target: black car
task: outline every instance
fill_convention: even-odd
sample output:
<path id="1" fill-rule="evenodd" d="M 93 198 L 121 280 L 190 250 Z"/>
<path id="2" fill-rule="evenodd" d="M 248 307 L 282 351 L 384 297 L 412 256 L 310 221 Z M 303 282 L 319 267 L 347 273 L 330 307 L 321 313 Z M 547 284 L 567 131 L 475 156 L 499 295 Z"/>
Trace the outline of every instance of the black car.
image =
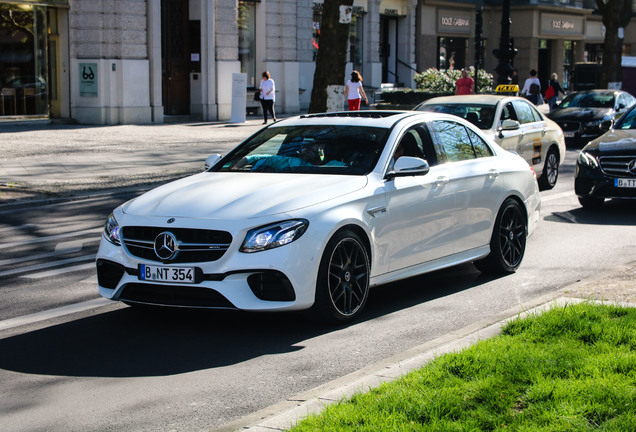
<path id="1" fill-rule="evenodd" d="M 587 144 L 580 153 L 577 159 L 575 179 L 575 192 L 580 202 L 583 207 L 599 207 L 608 198 L 636 198 L 636 107 L 631 107 L 618 121 L 612 129 L 603 135 Z"/>
<path id="2" fill-rule="evenodd" d="M 606 132 L 614 121 L 636 102 L 636 98 L 624 91 L 614 90 L 588 90 L 571 93 L 547 116 L 557 123 L 563 131 L 566 143 L 584 145 Z"/>

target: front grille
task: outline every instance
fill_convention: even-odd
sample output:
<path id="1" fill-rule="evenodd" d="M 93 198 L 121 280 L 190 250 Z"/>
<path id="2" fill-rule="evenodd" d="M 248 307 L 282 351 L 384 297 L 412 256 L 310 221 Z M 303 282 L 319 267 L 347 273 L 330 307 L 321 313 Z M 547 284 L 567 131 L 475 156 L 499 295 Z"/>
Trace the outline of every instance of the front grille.
<path id="1" fill-rule="evenodd" d="M 132 226 L 127 226 L 122 229 L 122 242 L 129 254 L 142 259 L 160 262 L 166 262 L 157 256 L 154 249 L 154 243 L 157 236 L 164 232 L 169 232 L 176 236 L 178 251 L 168 262 L 173 263 L 186 263 L 215 261 L 221 258 L 229 247 L 233 239 L 229 232 L 212 230 L 179 228 Z"/>
<path id="2" fill-rule="evenodd" d="M 632 177 L 636 176 L 636 174 L 630 172 L 628 167 L 631 161 L 636 160 L 636 154 L 631 156 L 603 156 L 599 158 L 599 162 L 602 170 L 608 175 L 626 177 Z"/>
<path id="3" fill-rule="evenodd" d="M 577 131 L 579 130 L 581 126 L 580 122 L 574 121 L 568 121 L 566 122 L 557 122 L 557 123 L 561 128 L 564 132 L 568 132 Z"/>
<path id="4" fill-rule="evenodd" d="M 212 308 L 235 309 L 237 308 L 222 295 L 216 291 L 212 289 L 193 286 L 186 286 L 182 285 L 178 286 L 146 284 L 136 283 L 130 283 L 125 285 L 119 299 L 120 301 L 128 302 L 169 306 Z"/>

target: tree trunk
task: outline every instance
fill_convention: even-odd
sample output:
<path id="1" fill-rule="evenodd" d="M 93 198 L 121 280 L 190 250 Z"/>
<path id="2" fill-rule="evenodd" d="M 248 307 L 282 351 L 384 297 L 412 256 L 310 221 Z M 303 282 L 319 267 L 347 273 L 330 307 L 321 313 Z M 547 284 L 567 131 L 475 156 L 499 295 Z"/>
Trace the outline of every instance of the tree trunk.
<path id="1" fill-rule="evenodd" d="M 348 46 L 349 24 L 339 23 L 340 17 L 340 5 L 353 6 L 353 0 L 324 0 L 320 28 L 319 48 L 318 50 L 309 113 L 325 112 L 327 108 L 327 86 L 332 85 L 340 85 L 344 87 L 347 50 Z"/>
<path id="2" fill-rule="evenodd" d="M 601 73 L 601 88 L 607 88 L 612 83 L 618 83 L 611 86 L 619 86 L 622 81 L 622 49 L 623 39 L 619 33 L 619 28 L 625 28 L 628 24 L 631 18 L 632 12 L 632 0 L 596 0 L 596 3 L 602 15 L 602 21 L 605 27 L 605 35 L 603 53 L 603 59 Z"/>

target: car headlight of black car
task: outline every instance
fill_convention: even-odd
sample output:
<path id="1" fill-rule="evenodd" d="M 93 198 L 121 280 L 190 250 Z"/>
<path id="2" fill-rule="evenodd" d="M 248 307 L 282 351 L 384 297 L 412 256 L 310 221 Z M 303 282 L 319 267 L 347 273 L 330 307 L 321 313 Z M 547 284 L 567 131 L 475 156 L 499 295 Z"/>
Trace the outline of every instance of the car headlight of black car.
<path id="1" fill-rule="evenodd" d="M 587 166 L 593 168 L 597 168 L 599 167 L 597 159 L 594 155 L 590 153 L 585 151 L 581 151 L 578 157 L 578 160 L 579 164 Z"/>
<path id="2" fill-rule="evenodd" d="M 286 245 L 300 238 L 307 228 L 309 224 L 308 220 L 301 219 L 296 220 L 289 220 L 274 224 L 253 229 L 248 232 L 244 241 L 240 249 L 241 252 L 250 253 L 262 251 Z"/>
<path id="3" fill-rule="evenodd" d="M 585 126 L 587 127 L 594 128 L 592 127 L 600 128 L 601 125 L 604 120 L 605 119 L 598 119 L 596 120 L 590 121 L 585 123 Z"/>
<path id="4" fill-rule="evenodd" d="M 121 245 L 120 234 L 120 229 L 119 224 L 112 213 L 111 213 L 107 219 L 105 226 L 103 235 L 106 240 L 115 245 L 119 246 Z"/>

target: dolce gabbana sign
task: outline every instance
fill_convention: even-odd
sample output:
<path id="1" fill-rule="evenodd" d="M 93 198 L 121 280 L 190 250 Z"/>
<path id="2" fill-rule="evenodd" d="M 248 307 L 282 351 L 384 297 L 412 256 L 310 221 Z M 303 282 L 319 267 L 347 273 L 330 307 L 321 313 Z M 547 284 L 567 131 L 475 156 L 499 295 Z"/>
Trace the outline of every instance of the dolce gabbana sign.
<path id="1" fill-rule="evenodd" d="M 540 27 L 542 35 L 551 36 L 555 35 L 559 36 L 584 37 L 584 28 L 585 18 L 581 16 L 573 16 L 542 13 L 541 16 L 541 25 Z"/>
<path id="2" fill-rule="evenodd" d="M 466 11 L 448 10 L 438 9 L 437 29 L 438 33 L 463 34 L 469 35 L 472 34 L 472 14 Z"/>

